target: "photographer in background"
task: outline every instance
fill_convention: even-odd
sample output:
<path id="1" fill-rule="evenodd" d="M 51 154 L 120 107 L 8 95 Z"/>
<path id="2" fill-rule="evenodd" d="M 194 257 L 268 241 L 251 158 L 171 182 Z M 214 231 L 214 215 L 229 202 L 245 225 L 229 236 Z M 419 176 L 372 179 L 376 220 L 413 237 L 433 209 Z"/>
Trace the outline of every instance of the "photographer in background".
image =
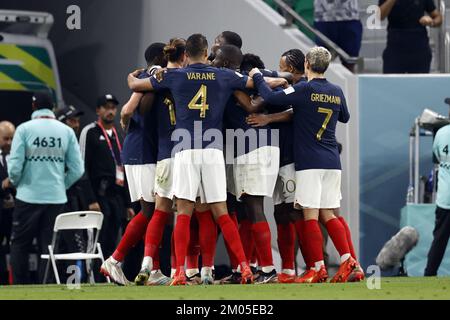
<path id="1" fill-rule="evenodd" d="M 8 163 L 11 146 L 15 131 L 15 126 L 11 123 L 7 121 L 0 122 L 0 179 L 1 183 L 0 192 L 0 285 L 4 285 L 8 284 L 8 277 L 9 275 L 6 257 L 9 252 L 9 243 L 11 234 L 12 222 L 12 212 L 14 211 L 15 201 L 15 189 L 10 187 L 8 175 Z"/>
<path id="2" fill-rule="evenodd" d="M 436 158 L 439 162 L 438 183 L 437 187 L 436 210 L 436 216 L 435 227 L 433 233 L 434 238 L 428 254 L 428 260 L 424 276 L 436 276 L 444 255 L 450 235 L 450 157 L 449 153 L 450 139 L 450 125 L 448 125 L 440 129 L 439 129 L 435 137 L 433 145 L 433 152 Z"/>
<path id="3" fill-rule="evenodd" d="M 433 0 L 379 0 L 380 14 L 381 21 L 387 17 L 389 22 L 388 27 L 387 46 L 383 54 L 383 73 L 429 73 L 432 58 L 432 54 L 426 27 L 439 27 L 442 23 L 442 16 L 436 8 Z"/>

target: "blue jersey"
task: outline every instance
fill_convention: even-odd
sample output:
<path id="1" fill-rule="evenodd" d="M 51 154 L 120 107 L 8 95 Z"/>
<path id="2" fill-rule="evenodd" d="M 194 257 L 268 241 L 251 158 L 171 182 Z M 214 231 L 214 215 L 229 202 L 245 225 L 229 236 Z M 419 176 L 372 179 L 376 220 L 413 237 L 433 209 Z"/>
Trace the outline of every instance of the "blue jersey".
<path id="1" fill-rule="evenodd" d="M 141 114 L 139 109 L 136 109 L 130 121 L 126 137 L 125 138 L 121 155 L 122 163 L 126 165 L 156 164 L 158 149 L 157 117 L 157 116 L 154 106 L 152 106 L 151 110 L 143 115 Z M 150 74 L 146 71 L 137 76 L 141 79 L 149 78 Z"/>
<path id="2" fill-rule="evenodd" d="M 439 162 L 438 182 L 436 204 L 440 207 L 444 209 L 450 209 L 450 157 L 449 153 L 450 137 L 450 124 L 438 130 L 434 140 L 433 147 L 433 151 L 435 155 Z"/>
<path id="3" fill-rule="evenodd" d="M 293 122 L 291 121 L 289 122 L 273 122 L 269 125 L 273 129 L 277 129 L 279 132 L 280 162 L 280 167 L 282 167 L 292 163 L 294 163 L 294 129 Z M 292 108 L 290 105 L 268 105 L 267 108 L 269 114 L 284 112 Z M 276 91 L 281 91 L 284 90 L 280 87 L 273 89 Z M 305 82 L 308 80 L 305 78 L 301 78 L 300 82 Z"/>
<path id="4" fill-rule="evenodd" d="M 165 90 L 165 91 L 157 93 L 153 108 L 155 108 L 157 114 L 158 146 L 158 153 L 157 160 L 159 161 L 171 158 L 171 155 L 173 147 L 173 143 L 171 140 L 172 133 L 175 128 L 176 121 L 175 112 L 175 105 L 172 97 L 169 90 Z"/>
<path id="5" fill-rule="evenodd" d="M 225 111 L 224 122 L 226 128 L 235 130 L 234 147 L 234 157 L 237 157 L 255 150 L 260 147 L 271 145 L 271 131 L 269 126 L 257 127 L 254 128 L 246 123 L 246 118 L 249 114 L 239 105 L 237 99 L 233 96 L 231 96 L 227 103 Z M 227 144 L 232 142 L 227 140 Z M 244 131 L 235 131 L 240 129 Z"/>
<path id="6" fill-rule="evenodd" d="M 183 149 L 223 148 L 223 141 L 213 141 L 205 141 L 208 137 L 203 138 L 206 130 L 213 129 L 222 130 L 223 113 L 227 102 L 234 90 L 241 89 L 245 89 L 248 77 L 227 69 L 220 69 L 204 64 L 191 64 L 184 69 L 169 69 L 150 78 L 151 83 L 155 91 L 169 89 L 174 99 L 176 110 L 176 129 L 182 129 L 190 132 L 190 146 L 183 143 Z"/>
<path id="7" fill-rule="evenodd" d="M 335 135 L 336 126 L 338 121 L 346 123 L 350 117 L 342 90 L 337 86 L 329 82 L 325 79 L 314 79 L 306 83 L 302 82 L 282 91 L 272 91 L 265 83 L 262 76 L 258 74 L 254 76 L 255 84 L 264 100 L 270 104 L 283 105 L 292 105 L 294 112 L 294 158 L 296 171 L 312 169 L 334 169 L 341 170 L 341 165 L 337 142 Z"/>

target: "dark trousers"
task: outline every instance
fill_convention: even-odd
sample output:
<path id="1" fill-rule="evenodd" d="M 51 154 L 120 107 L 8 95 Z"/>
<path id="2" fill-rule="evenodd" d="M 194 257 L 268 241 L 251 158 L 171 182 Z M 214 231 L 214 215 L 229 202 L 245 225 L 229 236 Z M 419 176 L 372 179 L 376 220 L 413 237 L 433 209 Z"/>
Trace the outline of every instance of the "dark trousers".
<path id="1" fill-rule="evenodd" d="M 430 249 L 428 255 L 428 260 L 427 265 L 425 271 L 425 276 L 436 276 L 440 265 L 444 256 L 450 235 L 450 210 L 445 209 L 438 207 L 436 209 L 436 217 L 435 228 L 433 232 L 434 238 Z"/>
<path id="2" fill-rule="evenodd" d="M 412 29 L 410 30 L 388 30 L 388 37 L 387 46 L 383 53 L 383 73 L 387 74 L 398 73 L 429 73 L 432 59 L 432 54 L 427 33 L 425 29 Z"/>
<path id="3" fill-rule="evenodd" d="M 14 209 L 0 209 L 0 285 L 4 285 L 8 284 L 8 269 L 6 257 L 10 250 L 10 246 L 9 244 L 11 236 L 12 220 L 12 213 Z"/>
<path id="4" fill-rule="evenodd" d="M 11 240 L 11 265 L 13 273 L 13 278 L 14 284 L 30 284 L 29 273 L 29 253 L 34 237 L 38 239 L 39 255 L 48 253 L 48 246 L 51 242 L 53 233 L 53 229 L 56 217 L 62 212 L 64 205 L 60 204 L 31 204 L 16 199 L 16 206 L 13 215 L 13 220 Z M 39 266 L 39 280 L 42 281 L 45 269 L 46 261 L 40 261 Z"/>
<path id="5" fill-rule="evenodd" d="M 105 259 L 110 256 L 114 252 L 118 242 L 119 231 L 123 223 L 126 218 L 126 210 L 123 198 L 120 194 L 116 193 L 111 193 L 104 196 L 97 195 L 97 200 L 100 206 L 101 210 L 104 215 L 103 225 L 99 237 L 99 241 L 101 244 L 102 249 Z"/>

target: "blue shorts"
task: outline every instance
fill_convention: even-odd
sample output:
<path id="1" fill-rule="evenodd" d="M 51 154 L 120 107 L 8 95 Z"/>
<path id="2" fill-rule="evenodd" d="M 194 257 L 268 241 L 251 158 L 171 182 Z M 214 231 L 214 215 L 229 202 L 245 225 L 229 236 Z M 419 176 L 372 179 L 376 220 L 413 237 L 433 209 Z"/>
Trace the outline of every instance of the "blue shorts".
<path id="1" fill-rule="evenodd" d="M 335 43 L 341 48 L 349 55 L 354 57 L 358 57 L 360 52 L 362 37 L 362 23 L 358 20 L 351 20 L 349 21 L 318 22 L 316 20 L 314 23 L 315 28 L 326 36 Z M 316 40 L 316 44 L 320 46 L 324 46 L 324 43 L 317 39 Z"/>

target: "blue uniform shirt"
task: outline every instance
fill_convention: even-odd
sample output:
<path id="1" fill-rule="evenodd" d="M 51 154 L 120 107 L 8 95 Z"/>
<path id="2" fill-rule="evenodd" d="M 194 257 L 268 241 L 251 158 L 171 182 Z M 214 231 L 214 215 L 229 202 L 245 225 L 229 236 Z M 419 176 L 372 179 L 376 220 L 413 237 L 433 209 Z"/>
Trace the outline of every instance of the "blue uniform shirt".
<path id="1" fill-rule="evenodd" d="M 121 155 L 123 165 L 130 165 L 155 164 L 157 159 L 158 149 L 157 114 L 154 103 L 150 111 L 142 115 L 138 109 L 136 109 L 131 119 L 126 137 L 125 138 Z M 150 74 L 145 71 L 138 76 L 140 79 L 149 78 Z M 155 99 L 156 102 L 159 99 Z"/>
<path id="2" fill-rule="evenodd" d="M 440 129 L 439 129 L 435 137 L 433 145 L 433 151 L 439 161 L 438 185 L 437 192 L 436 205 L 444 209 L 450 209 L 450 157 L 449 153 L 450 137 L 450 125 L 448 125 Z"/>
<path id="3" fill-rule="evenodd" d="M 254 77 L 255 84 L 261 95 L 267 103 L 278 105 L 292 105 L 294 112 L 294 153 L 295 167 L 296 171 L 312 169 L 334 169 L 341 170 L 341 163 L 335 133 L 337 122 L 347 123 L 350 117 L 343 92 L 339 87 L 329 82 L 325 79 L 314 79 L 306 83 L 302 82 L 282 91 L 272 91 L 265 83 L 262 76 L 257 73 Z"/>
<path id="4" fill-rule="evenodd" d="M 271 130 L 270 126 L 256 127 L 254 128 L 245 122 L 248 114 L 238 103 L 235 97 L 231 96 L 227 103 L 225 111 L 224 122 L 226 128 L 236 130 L 242 129 L 245 134 L 240 134 L 239 132 L 235 132 L 236 137 L 234 140 L 234 157 L 237 157 L 255 150 L 261 147 L 271 145 Z M 245 139 L 245 142 L 242 140 L 238 140 L 241 138 Z M 245 145 L 240 145 L 243 141 Z M 250 143 L 250 138 L 252 139 L 252 143 Z M 245 133 L 248 137 L 246 139 Z M 253 138 L 256 137 L 256 140 Z"/>
<path id="5" fill-rule="evenodd" d="M 227 102 L 234 90 L 239 89 L 245 89 L 248 77 L 227 69 L 220 69 L 204 64 L 192 64 L 185 68 L 181 69 L 169 69 L 160 74 L 149 78 L 154 89 L 158 91 L 166 89 L 170 90 L 174 99 L 176 110 L 176 129 L 183 129 L 190 133 L 190 144 L 183 143 L 183 149 L 223 148 L 223 141 L 205 141 L 207 137 L 203 138 L 205 132 L 209 129 L 215 129 L 222 130 L 223 113 Z M 201 132 L 194 132 L 194 125 L 199 126 L 199 121 L 201 121 L 202 128 Z"/>

